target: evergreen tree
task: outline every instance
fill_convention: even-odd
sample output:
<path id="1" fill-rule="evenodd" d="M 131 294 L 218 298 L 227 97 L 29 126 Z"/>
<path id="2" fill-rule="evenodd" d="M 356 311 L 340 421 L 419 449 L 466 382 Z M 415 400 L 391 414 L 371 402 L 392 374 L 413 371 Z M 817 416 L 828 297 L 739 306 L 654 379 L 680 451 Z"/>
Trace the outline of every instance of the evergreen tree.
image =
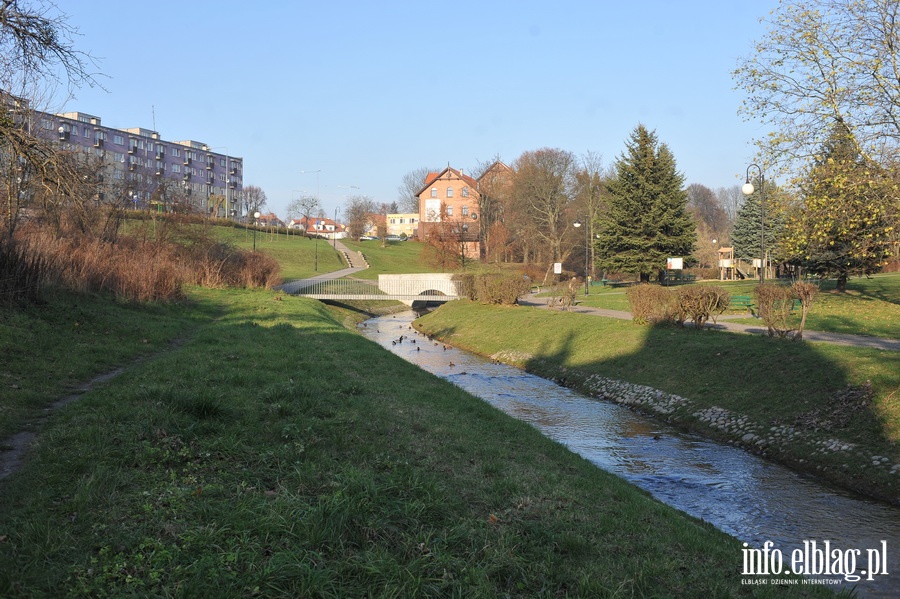
<path id="1" fill-rule="evenodd" d="M 732 242 L 736 258 L 749 259 L 759 259 L 761 255 L 760 241 L 761 237 L 761 205 L 762 195 L 760 187 L 757 181 L 753 195 L 747 196 L 736 217 L 732 234 Z M 771 257 L 775 248 L 779 233 L 783 227 L 783 222 L 779 217 L 775 205 L 775 198 L 778 191 L 776 187 L 766 182 L 764 237 L 766 253 Z"/>
<path id="2" fill-rule="evenodd" d="M 823 146 L 821 154 L 811 167 L 802 184 L 803 201 L 801 207 L 791 216 L 784 243 L 794 256 L 794 260 L 814 274 L 837 277 L 837 289 L 844 290 L 849 275 L 876 273 L 889 257 L 889 240 L 892 229 L 890 215 L 897 207 L 898 202 L 892 178 L 882 168 L 861 156 L 852 135 L 842 123 L 838 123 L 830 137 Z"/>
<path id="3" fill-rule="evenodd" d="M 684 177 L 677 171 L 674 157 L 665 144 L 658 144 L 656 135 L 640 124 L 632 134 L 624 152 L 615 163 L 615 175 L 608 185 L 608 210 L 599 220 L 599 237 L 596 242 L 598 264 L 603 270 L 639 274 L 642 281 L 649 281 L 650 274 L 665 268 L 667 258 L 690 256 L 696 237 L 695 225 L 687 209 L 688 196 L 684 188 Z"/>

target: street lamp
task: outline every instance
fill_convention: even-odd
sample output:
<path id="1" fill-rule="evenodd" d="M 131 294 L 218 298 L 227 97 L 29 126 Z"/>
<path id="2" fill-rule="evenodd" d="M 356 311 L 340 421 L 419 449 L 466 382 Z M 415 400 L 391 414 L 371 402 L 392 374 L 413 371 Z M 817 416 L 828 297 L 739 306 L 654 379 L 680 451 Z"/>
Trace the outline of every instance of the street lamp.
<path id="1" fill-rule="evenodd" d="M 336 244 L 337 226 L 338 228 L 337 220 L 338 208 L 336 205 L 335 210 L 334 222 L 333 239 L 333 246 L 336 251 Z"/>
<path id="2" fill-rule="evenodd" d="M 584 224 L 585 234 L 585 265 L 584 270 L 585 292 L 585 296 L 589 295 L 589 283 L 588 279 L 589 265 L 589 239 L 588 228 L 584 222 L 583 224 L 580 220 L 576 220 L 572 225 L 576 228 L 581 228 Z"/>
<path id="3" fill-rule="evenodd" d="M 318 258 L 318 248 L 317 250 L 319 234 L 320 219 L 316 218 L 316 223 L 314 227 L 315 233 L 316 231 L 315 238 L 315 252 L 314 267 L 314 271 L 317 272 Z"/>
<path id="4" fill-rule="evenodd" d="M 260 216 L 260 212 L 256 211 L 253 215 L 254 219 L 254 226 L 253 247 L 253 251 L 256 252 L 256 238 L 258 226 L 258 220 Z"/>
<path id="5" fill-rule="evenodd" d="M 753 194 L 755 190 L 754 186 L 750 181 L 750 169 L 754 167 L 758 170 L 758 178 L 760 186 L 760 250 L 761 256 L 759 276 L 760 283 L 764 283 L 764 275 L 766 263 L 765 242 L 764 234 L 765 234 L 764 222 L 765 216 L 765 189 L 764 174 L 762 169 L 755 163 L 747 167 L 745 184 L 741 188 L 742 192 L 745 196 L 749 196 Z"/>
<path id="6" fill-rule="evenodd" d="M 322 169 L 319 169 L 314 171 L 308 171 L 302 170 L 298 172 L 301 174 L 316 174 L 316 182 L 317 186 L 316 197 L 317 202 L 321 208 L 321 202 L 319 193 L 320 189 L 319 182 L 319 176 Z M 317 272 L 318 258 L 317 241 L 318 243 L 318 219 L 316 220 L 317 224 L 315 229 L 316 233 L 315 250 L 315 254 L 314 271 Z"/>

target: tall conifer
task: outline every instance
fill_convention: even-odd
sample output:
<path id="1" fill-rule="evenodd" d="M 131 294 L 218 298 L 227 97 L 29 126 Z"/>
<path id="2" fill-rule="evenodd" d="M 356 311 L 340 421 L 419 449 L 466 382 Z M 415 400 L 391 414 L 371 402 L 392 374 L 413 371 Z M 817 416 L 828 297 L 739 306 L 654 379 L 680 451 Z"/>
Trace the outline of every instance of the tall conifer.
<path id="1" fill-rule="evenodd" d="M 696 229 L 687 207 L 688 198 L 682 175 L 677 172 L 674 156 L 665 144 L 658 144 L 656 135 L 640 124 L 632 134 L 625 153 L 619 157 L 615 165 L 616 175 L 609 183 L 608 211 L 599 221 L 599 236 L 596 245 L 599 266 L 608 271 L 639 274 L 642 281 L 648 281 L 651 273 L 665 269 L 667 257 L 689 257 L 696 239 Z"/>

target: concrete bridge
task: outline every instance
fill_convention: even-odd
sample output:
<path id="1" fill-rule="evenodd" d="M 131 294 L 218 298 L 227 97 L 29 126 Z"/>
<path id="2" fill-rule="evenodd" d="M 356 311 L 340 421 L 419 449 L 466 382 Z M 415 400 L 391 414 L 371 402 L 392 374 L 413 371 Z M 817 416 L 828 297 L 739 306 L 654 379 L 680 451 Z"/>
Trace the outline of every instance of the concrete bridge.
<path id="1" fill-rule="evenodd" d="M 461 282 L 453 280 L 453 275 L 444 273 L 419 273 L 417 274 L 402 274 L 380 275 L 377 282 L 354 279 L 307 279 L 293 282 L 282 287 L 289 293 L 321 300 L 396 300 L 411 306 L 417 303 L 432 302 L 443 302 L 458 299 L 462 296 Z"/>

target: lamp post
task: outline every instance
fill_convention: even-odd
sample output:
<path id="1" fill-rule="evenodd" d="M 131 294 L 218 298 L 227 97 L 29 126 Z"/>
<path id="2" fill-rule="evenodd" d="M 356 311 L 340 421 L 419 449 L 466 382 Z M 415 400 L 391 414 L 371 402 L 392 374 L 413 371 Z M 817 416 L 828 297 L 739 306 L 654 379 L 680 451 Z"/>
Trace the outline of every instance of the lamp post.
<path id="1" fill-rule="evenodd" d="M 750 169 L 754 167 L 758 170 L 758 178 L 760 186 L 760 251 L 761 255 L 759 275 L 759 282 L 763 284 L 766 265 L 765 238 L 765 229 L 764 225 L 765 215 L 765 186 L 763 169 L 754 163 L 747 167 L 745 184 L 741 188 L 742 192 L 745 196 L 749 196 L 753 194 L 755 190 L 754 186 L 750 181 Z"/>
<path id="2" fill-rule="evenodd" d="M 317 187 L 316 196 L 316 200 L 320 207 L 321 207 L 319 192 L 320 191 L 319 180 L 319 176 L 322 169 L 318 169 L 314 171 L 308 171 L 302 170 L 298 172 L 301 174 L 316 174 L 316 183 Z M 317 272 L 318 259 L 318 255 L 317 244 L 319 235 L 318 234 L 318 224 L 319 222 L 317 218 L 315 230 L 316 231 L 315 250 L 315 254 L 314 271 Z"/>
<path id="3" fill-rule="evenodd" d="M 335 209 L 334 218 L 333 241 L 333 246 L 336 251 L 336 245 L 337 225 L 338 227 L 337 220 L 338 208 L 336 205 Z"/>
<path id="4" fill-rule="evenodd" d="M 336 186 L 339 188 L 348 189 L 346 197 L 348 203 L 353 189 L 360 190 L 359 186 L 353 185 L 347 186 Z M 337 224 L 336 220 L 337 216 L 337 206 L 335 209 L 335 230 L 334 232 L 336 236 L 337 228 Z M 335 243 L 335 249 L 336 247 L 336 241 Z M 333 238 L 336 239 L 336 237 Z"/>
<path id="5" fill-rule="evenodd" d="M 584 270 L 585 292 L 585 296 L 589 295 L 589 283 L 588 279 L 589 267 L 589 237 L 587 224 L 583 223 L 579 220 L 576 220 L 573 224 L 574 227 L 579 228 L 584 226 L 585 232 L 585 265 Z"/>
<path id="6" fill-rule="evenodd" d="M 254 226 L 253 247 L 253 251 L 256 252 L 256 239 L 258 224 L 258 220 L 260 216 L 260 212 L 256 211 L 253 215 L 254 219 Z"/>
<path id="7" fill-rule="evenodd" d="M 314 229 L 316 233 L 315 238 L 315 252 L 314 267 L 314 271 L 317 272 L 318 258 L 318 249 L 317 249 L 319 234 L 319 229 L 320 221 L 317 217 Z"/>

